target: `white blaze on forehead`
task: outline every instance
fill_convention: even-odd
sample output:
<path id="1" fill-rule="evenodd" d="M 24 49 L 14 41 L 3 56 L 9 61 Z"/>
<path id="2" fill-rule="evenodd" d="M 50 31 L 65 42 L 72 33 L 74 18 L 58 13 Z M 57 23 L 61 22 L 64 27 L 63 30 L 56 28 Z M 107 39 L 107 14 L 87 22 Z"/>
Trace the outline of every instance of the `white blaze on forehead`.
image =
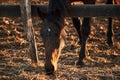
<path id="1" fill-rule="evenodd" d="M 51 32 L 51 29 L 50 28 L 46 29 L 49 31 L 47 32 Z"/>

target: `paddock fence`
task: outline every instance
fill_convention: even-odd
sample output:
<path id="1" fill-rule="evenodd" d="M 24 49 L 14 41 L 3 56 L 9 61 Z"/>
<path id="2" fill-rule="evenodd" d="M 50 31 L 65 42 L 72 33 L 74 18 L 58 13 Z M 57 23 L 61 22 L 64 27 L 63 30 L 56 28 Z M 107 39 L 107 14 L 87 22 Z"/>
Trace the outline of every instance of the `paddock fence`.
<path id="1" fill-rule="evenodd" d="M 85 4 L 87 5 L 75 5 L 71 7 L 71 12 L 70 12 L 71 14 L 70 15 L 66 15 L 66 17 L 120 17 L 120 5 L 114 4 L 113 6 L 112 4 L 102 5 L 98 4 L 100 5 Z M 20 5 L 0 5 L 0 17 L 20 17 L 21 15 Z M 32 17 L 37 17 L 38 15 L 37 8 L 40 8 L 41 11 L 46 12 L 47 12 L 48 6 L 49 5 L 31 5 L 31 13 Z"/>

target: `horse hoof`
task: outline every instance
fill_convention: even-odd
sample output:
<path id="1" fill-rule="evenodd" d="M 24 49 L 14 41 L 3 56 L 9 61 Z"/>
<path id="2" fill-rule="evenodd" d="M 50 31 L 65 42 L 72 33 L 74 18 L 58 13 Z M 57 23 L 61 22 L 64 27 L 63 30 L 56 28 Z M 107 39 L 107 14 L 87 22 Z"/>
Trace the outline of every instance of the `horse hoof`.
<path id="1" fill-rule="evenodd" d="M 107 41 L 108 46 L 112 47 L 114 44 L 112 43 L 108 43 Z"/>
<path id="2" fill-rule="evenodd" d="M 107 43 L 110 47 L 114 45 L 113 41 L 111 40 L 107 40 Z"/>
<path id="3" fill-rule="evenodd" d="M 77 68 L 80 68 L 84 66 L 84 65 L 83 61 L 77 61 L 75 65 L 76 65 Z"/>

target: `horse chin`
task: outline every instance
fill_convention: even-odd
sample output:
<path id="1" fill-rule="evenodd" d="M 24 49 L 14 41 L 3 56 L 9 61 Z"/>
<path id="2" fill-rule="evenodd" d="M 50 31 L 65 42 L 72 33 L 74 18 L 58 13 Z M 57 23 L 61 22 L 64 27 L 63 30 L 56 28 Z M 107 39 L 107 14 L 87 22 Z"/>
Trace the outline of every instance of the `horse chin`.
<path id="1" fill-rule="evenodd" d="M 57 69 L 57 62 L 52 62 L 48 64 L 47 62 L 45 65 L 45 71 L 47 75 L 52 75 L 56 73 Z"/>
<path id="2" fill-rule="evenodd" d="M 56 70 L 55 70 L 51 71 L 53 70 L 49 71 L 46 70 L 46 75 L 54 75 L 56 72 Z"/>
<path id="3" fill-rule="evenodd" d="M 46 72 L 46 75 L 53 75 L 57 72 L 55 71 L 51 72 Z"/>

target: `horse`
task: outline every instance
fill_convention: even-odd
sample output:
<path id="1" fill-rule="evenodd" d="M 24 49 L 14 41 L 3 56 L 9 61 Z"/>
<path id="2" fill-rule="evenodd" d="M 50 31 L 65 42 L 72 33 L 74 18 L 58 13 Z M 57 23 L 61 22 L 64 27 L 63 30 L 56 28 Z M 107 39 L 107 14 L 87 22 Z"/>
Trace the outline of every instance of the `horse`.
<path id="1" fill-rule="evenodd" d="M 115 5 L 116 4 L 120 4 L 120 0 L 114 0 Z"/>
<path id="2" fill-rule="evenodd" d="M 57 63 L 60 56 L 61 50 L 64 46 L 65 42 L 64 44 L 64 20 L 66 13 L 67 15 L 70 9 L 71 3 L 77 1 L 81 1 L 85 4 L 95 4 L 95 1 L 97 0 L 49 0 L 49 5 L 47 14 L 45 13 L 43 13 L 38 10 L 39 15 L 40 17 L 43 21 L 41 29 L 41 34 L 43 41 L 45 49 L 45 70 L 47 74 L 54 74 L 56 72 L 57 68 Z M 80 22 L 78 18 L 72 18 L 72 19 L 74 26 L 76 29 L 80 39 L 81 48 L 79 53 L 79 57 L 77 62 L 76 65 L 80 66 L 84 65 L 83 59 L 85 58 L 86 44 L 87 39 L 90 33 L 90 22 L 91 18 L 89 17 L 85 17 L 82 22 L 82 26 L 80 28 Z M 110 46 L 111 45 L 113 44 L 112 37 L 113 34 L 112 29 L 112 18 L 109 18 L 108 21 L 109 26 L 108 24 L 107 38 L 107 42 Z M 106 4 L 113 4 L 113 1 L 111 0 L 107 0 Z M 118 1 L 119 3 L 119 0 L 116 0 L 116 2 Z"/>

